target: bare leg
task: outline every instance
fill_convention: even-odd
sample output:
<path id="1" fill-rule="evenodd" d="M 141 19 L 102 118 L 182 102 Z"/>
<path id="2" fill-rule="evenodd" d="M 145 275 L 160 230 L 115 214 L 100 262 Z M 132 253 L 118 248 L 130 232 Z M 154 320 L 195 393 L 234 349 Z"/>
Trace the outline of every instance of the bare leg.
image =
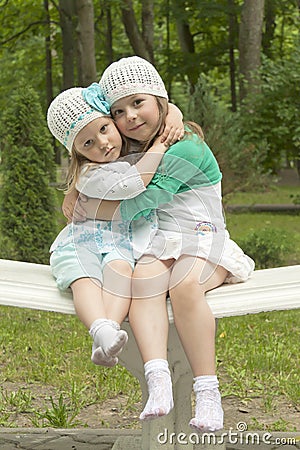
<path id="1" fill-rule="evenodd" d="M 81 322 L 90 330 L 92 325 L 101 319 L 103 323 L 106 318 L 106 313 L 103 300 L 103 296 L 101 283 L 98 280 L 90 278 L 80 278 L 72 283 L 71 287 L 73 294 L 73 299 L 76 313 Z M 95 364 L 110 367 L 114 366 L 119 360 L 115 357 L 111 357 L 106 355 L 101 346 L 97 345 L 94 342 L 92 353 L 92 360 Z M 115 334 L 117 330 L 110 330 L 111 326 L 107 330 Z M 97 348 L 97 354 L 94 353 Z"/>
<path id="2" fill-rule="evenodd" d="M 132 269 L 129 263 L 125 261 L 115 260 L 105 265 L 103 272 L 103 300 L 107 318 L 115 321 L 121 324 L 128 314 L 131 301 Z"/>
<path id="3" fill-rule="evenodd" d="M 215 267 L 202 259 L 182 256 L 174 265 L 170 282 L 170 294 L 176 328 L 191 366 L 194 376 L 215 374 L 215 320 L 210 308 L 205 299 L 205 293 L 210 290 L 222 284 L 226 277 L 227 271 L 220 266 Z"/>
<path id="4" fill-rule="evenodd" d="M 89 329 L 92 323 L 97 319 L 101 317 L 106 318 L 106 313 L 103 301 L 102 287 L 99 281 L 95 279 L 89 278 L 80 278 L 72 283 L 71 287 L 73 295 L 74 306 L 76 311 L 76 313 L 82 323 Z"/>
<path id="5" fill-rule="evenodd" d="M 105 265 L 103 272 L 103 302 L 106 313 L 106 317 L 116 323 L 121 324 L 128 314 L 131 301 L 132 268 L 128 262 L 121 260 L 114 260 Z M 128 339 L 126 331 L 122 330 L 117 333 L 117 335 L 109 345 L 109 348 L 104 348 L 106 354 L 112 356 L 118 355 L 122 350 Z"/>
<path id="6" fill-rule="evenodd" d="M 169 323 L 166 305 L 166 294 L 168 289 L 170 273 L 169 268 L 173 262 L 169 261 L 161 261 L 148 257 L 143 257 L 141 261 L 137 264 L 133 275 L 132 288 L 133 292 L 132 301 L 129 313 L 130 324 L 137 342 L 144 363 L 153 359 L 167 359 L 167 349 L 168 327 Z"/>
<path id="7" fill-rule="evenodd" d="M 144 363 L 145 373 L 145 377 L 147 382 L 149 395 L 148 400 L 140 417 L 141 420 L 147 420 L 168 414 L 173 407 L 172 383 L 167 358 L 167 350 L 168 328 L 169 323 L 166 305 L 166 293 L 168 288 L 170 272 L 169 269 L 173 261 L 154 261 L 148 257 L 144 257 L 137 265 L 133 277 L 133 297 L 130 309 L 129 316 L 131 326 Z"/>
<path id="8" fill-rule="evenodd" d="M 199 258 L 193 258 L 185 256 L 180 258 L 174 266 L 170 282 L 170 293 L 172 304 L 175 324 L 184 349 L 191 366 L 194 376 L 194 391 L 196 395 L 196 411 L 195 416 L 190 422 L 190 426 L 202 432 L 220 430 L 223 426 L 223 412 L 221 404 L 221 398 L 218 388 L 219 383 L 215 374 L 215 320 L 205 297 L 206 292 L 222 284 L 228 272 L 220 266 L 215 266 Z"/>
<path id="9" fill-rule="evenodd" d="M 79 318 L 89 330 L 94 342 L 92 352 L 92 361 L 98 365 L 114 365 L 118 362 L 116 357 L 126 343 L 128 338 L 127 334 L 124 330 L 120 330 L 120 324 L 124 319 L 128 312 L 130 302 L 132 270 L 128 262 L 116 260 L 111 262 L 106 265 L 103 271 L 103 277 L 105 288 L 102 288 L 98 280 L 83 278 L 75 281 L 71 286 L 73 293 L 75 309 Z M 124 292 L 121 297 L 120 292 Z"/>

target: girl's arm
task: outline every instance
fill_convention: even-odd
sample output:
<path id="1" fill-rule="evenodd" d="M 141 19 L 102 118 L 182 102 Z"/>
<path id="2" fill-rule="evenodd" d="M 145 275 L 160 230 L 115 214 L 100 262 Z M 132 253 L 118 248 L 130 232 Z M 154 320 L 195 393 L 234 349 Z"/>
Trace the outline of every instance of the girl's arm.
<path id="1" fill-rule="evenodd" d="M 71 223 L 73 221 L 78 222 L 86 220 L 85 217 L 85 210 L 81 208 L 77 200 L 78 200 L 79 193 L 74 187 L 74 189 L 66 194 L 65 195 L 62 205 L 62 211 L 67 220 L 67 223 Z"/>
<path id="2" fill-rule="evenodd" d="M 79 194 L 79 199 L 76 205 L 76 209 L 78 204 L 79 210 L 84 210 L 85 215 L 84 220 L 89 219 L 102 220 L 106 221 L 113 220 L 121 220 L 120 205 L 122 201 L 116 201 L 104 200 L 93 198 L 83 196 Z M 73 213 L 76 214 L 76 212 Z"/>
<path id="3" fill-rule="evenodd" d="M 183 115 L 180 109 L 175 105 L 169 102 L 168 107 L 168 114 L 167 114 L 164 126 L 160 131 L 161 137 L 161 142 L 166 142 L 170 145 L 175 143 L 179 140 L 183 138 L 184 134 L 184 130 Z"/>
<path id="4" fill-rule="evenodd" d="M 203 186 L 203 177 L 199 167 L 203 158 L 206 147 L 206 144 L 199 146 L 199 142 L 197 143 L 192 140 L 185 140 L 171 147 L 164 157 L 158 172 L 155 175 L 147 190 L 132 199 L 124 200 L 120 203 L 120 210 L 118 209 L 119 204 L 111 205 L 105 205 L 112 202 L 95 202 L 89 199 L 84 205 L 88 217 L 107 220 L 115 219 L 131 220 L 148 215 L 150 211 L 157 208 L 161 205 L 173 201 L 173 195 L 184 189 L 188 190 L 196 186 L 196 181 Z M 193 180 L 193 186 L 188 186 L 189 182 L 196 176 L 197 180 Z M 115 217 L 112 216 L 116 213 Z"/>
<path id="5" fill-rule="evenodd" d="M 84 208 L 77 201 L 79 192 L 87 196 L 92 198 L 112 200 L 121 200 L 127 198 L 131 198 L 138 195 L 145 190 L 154 175 L 161 160 L 168 147 L 167 141 L 163 143 L 158 138 L 153 145 L 134 166 L 128 166 L 116 163 L 116 165 L 110 164 L 103 166 L 93 166 L 88 170 L 84 170 L 79 179 L 75 189 L 67 194 L 63 200 L 62 209 L 63 213 L 69 222 L 73 221 L 84 221 L 86 217 Z"/>
<path id="6" fill-rule="evenodd" d="M 76 185 L 76 189 L 83 194 L 90 197 L 108 200 L 121 200 L 134 197 L 145 190 L 147 186 L 153 177 L 164 154 L 168 148 L 165 143 L 161 143 L 160 140 L 156 140 L 152 147 L 148 151 L 144 153 L 142 157 L 136 164 L 132 166 L 127 162 L 119 160 L 111 163 L 103 164 L 96 164 L 91 166 L 87 165 L 82 170 Z"/>

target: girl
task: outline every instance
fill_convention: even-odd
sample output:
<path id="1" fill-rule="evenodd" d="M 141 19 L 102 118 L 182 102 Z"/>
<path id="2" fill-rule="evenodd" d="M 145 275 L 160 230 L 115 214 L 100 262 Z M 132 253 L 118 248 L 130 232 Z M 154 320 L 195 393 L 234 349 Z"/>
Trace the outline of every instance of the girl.
<path id="1" fill-rule="evenodd" d="M 155 215 L 153 215 L 131 225 L 126 221 L 109 222 L 105 221 L 87 221 L 83 224 L 70 223 L 60 233 L 51 247 L 50 265 L 59 288 L 63 290 L 71 287 L 76 312 L 79 318 L 88 329 L 93 339 L 92 360 L 96 365 L 113 366 L 119 361 L 117 357 L 127 340 L 127 333 L 119 327 L 127 314 L 131 299 L 131 279 L 135 254 L 141 254 L 148 244 L 151 235 L 156 229 Z M 81 192 L 95 198 L 118 199 L 130 198 L 144 191 L 168 146 L 169 138 L 163 143 L 158 139 L 152 148 L 133 166 L 119 158 L 122 151 L 123 141 L 109 113 L 108 104 L 104 101 L 98 84 L 94 83 L 88 88 L 71 88 L 58 95 L 53 101 L 48 109 L 47 120 L 50 131 L 70 152 L 70 163 L 67 181 L 69 192 L 75 187 Z"/>
<path id="2" fill-rule="evenodd" d="M 205 299 L 206 292 L 226 282 L 246 281 L 254 268 L 254 263 L 230 238 L 224 221 L 221 197 L 221 174 L 216 159 L 204 141 L 200 126 L 188 122 L 184 139 L 169 148 L 146 191 L 134 198 L 122 201 L 119 213 L 123 219 L 129 220 L 147 216 L 150 211 L 156 208 L 159 221 L 159 229 L 142 257 L 137 263 L 133 276 L 133 296 L 129 314 L 130 323 L 143 358 L 149 393 L 149 397 L 140 418 L 144 420 L 162 416 L 169 413 L 173 406 L 171 378 L 167 360 L 167 345 L 168 319 L 166 307 L 166 291 L 170 294 L 175 324 L 194 375 L 194 390 L 196 398 L 195 417 L 191 419 L 190 426 L 201 432 L 220 430 L 223 426 L 223 413 L 215 368 L 215 320 Z M 125 136 L 148 147 L 156 136 L 164 116 L 168 99 L 163 83 L 150 63 L 138 57 L 128 57 L 120 60 L 110 65 L 103 74 L 100 84 L 120 132 Z M 97 217 L 110 218 L 118 206 L 118 202 L 101 202 L 100 206 L 89 200 L 84 206 L 89 217 L 93 217 L 94 211 L 98 209 Z"/>

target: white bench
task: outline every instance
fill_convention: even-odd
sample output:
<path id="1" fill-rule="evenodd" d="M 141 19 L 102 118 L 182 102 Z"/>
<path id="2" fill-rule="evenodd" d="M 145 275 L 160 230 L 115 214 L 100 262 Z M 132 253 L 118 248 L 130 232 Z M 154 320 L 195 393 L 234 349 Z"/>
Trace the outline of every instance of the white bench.
<path id="1" fill-rule="evenodd" d="M 300 265 L 254 271 L 252 278 L 244 283 L 232 285 L 223 285 L 207 294 L 207 300 L 216 318 L 258 313 L 263 311 L 286 310 L 300 308 Z M 191 431 L 188 427 L 188 421 L 192 417 L 191 404 L 192 375 L 186 358 L 177 335 L 170 306 L 168 304 L 170 327 L 168 349 L 168 357 L 173 379 L 175 408 L 168 416 L 152 421 L 142 423 L 142 441 L 137 438 L 120 438 L 114 445 L 114 450 L 159 450 L 182 449 L 191 450 L 194 446 L 190 443 L 179 444 L 175 438 L 162 445 L 163 436 L 159 443 L 158 436 L 167 428 L 169 437 L 173 432 L 176 437 L 181 433 L 185 433 L 189 436 Z M 49 266 L 37 264 L 6 260 L 0 260 L 0 304 L 5 305 L 71 314 L 75 313 L 70 290 L 63 293 L 57 288 Z M 147 396 L 142 362 L 128 322 L 124 322 L 124 327 L 129 335 L 129 341 L 120 356 L 119 360 L 140 382 L 144 402 Z"/>

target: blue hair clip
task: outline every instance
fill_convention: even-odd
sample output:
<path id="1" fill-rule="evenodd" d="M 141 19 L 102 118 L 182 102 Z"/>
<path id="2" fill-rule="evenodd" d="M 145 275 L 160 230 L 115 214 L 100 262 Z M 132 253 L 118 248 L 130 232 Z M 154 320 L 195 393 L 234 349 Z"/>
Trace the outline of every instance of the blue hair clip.
<path id="1" fill-rule="evenodd" d="M 98 111 L 102 112 L 104 114 L 110 114 L 110 109 L 109 105 L 105 100 L 102 92 L 100 87 L 98 83 L 94 82 L 89 87 L 85 88 L 82 89 L 82 95 L 85 101 L 92 107 Z"/>

